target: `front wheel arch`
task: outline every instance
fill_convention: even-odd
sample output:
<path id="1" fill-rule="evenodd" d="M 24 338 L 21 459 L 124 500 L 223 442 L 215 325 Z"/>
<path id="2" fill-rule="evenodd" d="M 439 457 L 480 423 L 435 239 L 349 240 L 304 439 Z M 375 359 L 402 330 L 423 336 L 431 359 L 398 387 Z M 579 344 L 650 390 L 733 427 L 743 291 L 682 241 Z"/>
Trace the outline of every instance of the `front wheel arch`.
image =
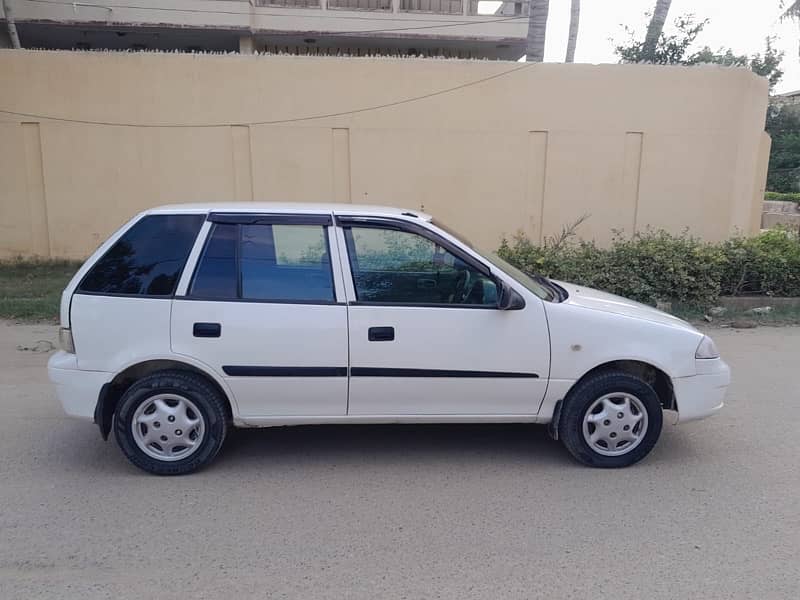
<path id="1" fill-rule="evenodd" d="M 576 389 L 585 381 L 597 375 L 607 372 L 624 372 L 640 378 L 652 387 L 658 396 L 663 409 L 677 411 L 677 403 L 671 377 L 661 369 L 649 363 L 638 360 L 614 360 L 595 366 L 580 377 L 570 388 L 564 398 L 568 397 L 571 391 Z M 548 424 L 548 434 L 555 440 L 559 440 L 559 425 L 564 399 L 559 399 L 554 406 L 552 417 Z"/>
<path id="2" fill-rule="evenodd" d="M 572 388 L 563 401 L 557 430 L 559 438 L 572 456 L 584 465 L 605 468 L 615 468 L 629 466 L 644 458 L 654 447 L 660 435 L 663 422 L 663 410 L 658 396 L 653 387 L 638 376 L 626 371 L 598 371 L 582 381 L 580 385 Z M 595 434 L 599 435 L 599 440 L 595 440 Z M 619 445 L 627 442 L 627 446 Z"/>
<path id="3" fill-rule="evenodd" d="M 601 364 L 588 371 L 576 381 L 570 389 L 575 389 L 586 380 L 600 373 L 614 371 L 627 373 L 641 379 L 653 387 L 659 397 L 663 410 L 676 410 L 675 396 L 671 377 L 663 370 L 649 363 L 638 360 L 616 360 Z"/>

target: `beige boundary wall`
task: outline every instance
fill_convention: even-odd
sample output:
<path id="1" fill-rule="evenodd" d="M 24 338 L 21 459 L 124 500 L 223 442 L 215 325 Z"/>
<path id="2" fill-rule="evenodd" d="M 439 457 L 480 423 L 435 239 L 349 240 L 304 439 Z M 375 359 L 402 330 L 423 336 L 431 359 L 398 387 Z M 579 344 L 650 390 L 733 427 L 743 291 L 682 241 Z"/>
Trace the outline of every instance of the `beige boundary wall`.
<path id="1" fill-rule="evenodd" d="M 592 215 L 579 230 L 582 236 L 607 244 L 613 228 L 629 233 L 651 225 L 675 232 L 685 229 L 713 241 L 738 231 L 755 232 L 759 226 L 770 138 L 763 131 L 767 97 L 767 81 L 737 68 L 543 64 L 525 65 L 499 62 L 206 55 L 44 52 L 0 50 L 0 108 L 36 116 L 0 115 L 0 256 L 85 257 L 112 231 L 138 211 L 160 204 L 193 201 L 329 201 L 396 205 L 430 212 L 485 246 L 495 248 L 502 237 L 521 231 L 539 241 L 586 212 Z M 308 120 L 282 121 L 394 103 L 426 95 L 430 97 L 373 110 Z M 50 120 L 43 116 L 132 125 L 84 124 Z"/>

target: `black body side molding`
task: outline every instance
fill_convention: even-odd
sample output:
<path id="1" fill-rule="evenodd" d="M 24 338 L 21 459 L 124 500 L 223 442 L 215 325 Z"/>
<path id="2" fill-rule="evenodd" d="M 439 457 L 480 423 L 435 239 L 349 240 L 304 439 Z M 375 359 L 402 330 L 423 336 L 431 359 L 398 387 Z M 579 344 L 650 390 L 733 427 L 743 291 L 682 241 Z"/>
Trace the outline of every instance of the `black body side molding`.
<path id="1" fill-rule="evenodd" d="M 539 378 L 539 374 L 524 372 L 484 371 L 464 370 L 393 368 L 352 367 L 349 371 L 350 376 L 357 377 L 434 378 L 534 378 Z M 246 377 L 345 377 L 349 374 L 347 367 L 317 367 L 295 366 L 278 367 L 270 366 L 251 366 L 230 365 L 221 367 L 227 376 Z"/>
<path id="2" fill-rule="evenodd" d="M 351 367 L 351 376 L 358 377 L 392 377 L 401 378 L 405 377 L 426 378 L 539 378 L 537 373 L 488 371 L 458 370 L 432 369 L 397 368 Z"/>
<path id="3" fill-rule="evenodd" d="M 223 366 L 222 368 L 224 373 L 229 376 L 248 377 L 347 377 L 347 367 L 308 367 L 298 366 L 282 367 L 260 366 Z"/>

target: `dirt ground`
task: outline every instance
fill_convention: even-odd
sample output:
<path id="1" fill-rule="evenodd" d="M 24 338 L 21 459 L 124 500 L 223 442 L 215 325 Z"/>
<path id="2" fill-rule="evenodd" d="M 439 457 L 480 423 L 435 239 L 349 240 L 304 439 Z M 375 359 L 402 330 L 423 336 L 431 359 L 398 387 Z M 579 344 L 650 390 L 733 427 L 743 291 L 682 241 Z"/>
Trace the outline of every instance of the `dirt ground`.
<path id="1" fill-rule="evenodd" d="M 666 428 L 656 449 L 644 462 L 625 470 L 605 471 L 580 467 L 538 425 L 325 426 L 234 431 L 213 466 L 196 474 L 175 479 L 149 476 L 129 465 L 112 441 L 102 442 L 95 425 L 65 418 L 44 372 L 50 344 L 56 342 L 56 328 L 49 325 L 16 325 L 0 321 L 0 599 L 69 598 L 159 599 L 186 598 L 453 598 L 704 598 L 796 599 L 800 570 L 800 434 L 800 327 L 710 330 L 735 376 L 724 411 L 709 420 Z"/>

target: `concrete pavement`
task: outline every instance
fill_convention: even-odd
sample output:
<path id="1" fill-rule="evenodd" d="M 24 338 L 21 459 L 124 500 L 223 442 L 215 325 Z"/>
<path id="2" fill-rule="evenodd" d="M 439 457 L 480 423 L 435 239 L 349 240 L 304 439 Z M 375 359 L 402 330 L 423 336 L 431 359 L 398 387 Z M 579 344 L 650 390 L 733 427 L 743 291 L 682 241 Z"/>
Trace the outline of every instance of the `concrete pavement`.
<path id="1" fill-rule="evenodd" d="M 103 442 L 94 425 L 65 419 L 45 376 L 46 354 L 16 348 L 55 338 L 55 327 L 0 324 L 0 599 L 49 599 L 319 598 L 342 599 L 593 598 L 796 598 L 800 573 L 800 383 L 800 327 L 710 331 L 735 374 L 726 409 L 712 419 L 674 427 L 667 425 L 654 452 L 638 466 L 614 472 L 581 467 L 538 426 L 332 426 L 233 431 L 212 467 L 185 478 L 162 478 L 146 475 L 127 463 L 113 441 Z"/>

